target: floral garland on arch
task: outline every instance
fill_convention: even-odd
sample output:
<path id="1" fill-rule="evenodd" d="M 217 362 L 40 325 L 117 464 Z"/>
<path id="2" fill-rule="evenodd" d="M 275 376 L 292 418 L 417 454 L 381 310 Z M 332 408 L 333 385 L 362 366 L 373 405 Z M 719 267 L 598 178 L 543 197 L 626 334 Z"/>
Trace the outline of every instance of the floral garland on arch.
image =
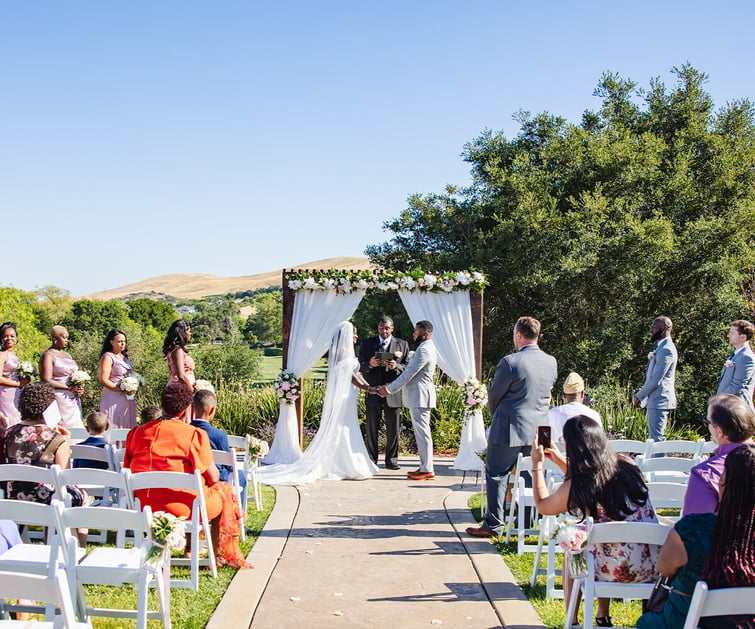
<path id="1" fill-rule="evenodd" d="M 476 377 L 468 377 L 464 382 L 463 386 L 465 395 L 465 420 L 468 415 L 477 410 L 481 410 L 487 404 L 488 398 L 487 388 Z"/>
<path id="2" fill-rule="evenodd" d="M 484 274 L 478 271 L 463 271 L 439 273 L 430 273 L 419 270 L 408 272 L 385 272 L 375 273 L 369 270 L 349 271 L 331 269 L 319 271 L 295 271 L 288 274 L 288 288 L 293 291 L 302 290 L 335 290 L 342 293 L 349 293 L 354 290 L 395 290 L 399 289 L 450 292 L 457 290 L 473 290 L 480 293 L 488 283 Z"/>

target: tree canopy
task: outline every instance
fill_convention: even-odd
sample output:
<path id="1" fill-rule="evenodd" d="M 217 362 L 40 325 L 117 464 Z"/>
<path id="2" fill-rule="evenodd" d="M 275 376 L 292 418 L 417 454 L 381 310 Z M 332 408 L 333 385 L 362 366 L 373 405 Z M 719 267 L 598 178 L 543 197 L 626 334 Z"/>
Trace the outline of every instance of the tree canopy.
<path id="1" fill-rule="evenodd" d="M 488 130 L 465 146 L 464 159 L 471 164 L 472 184 L 466 188 L 449 187 L 443 192 L 410 196 L 407 209 L 384 226 L 393 234 L 390 241 L 368 247 L 366 252 L 377 265 L 394 270 L 479 267 L 491 282 L 485 294 L 485 357 L 489 364 L 512 350 L 511 329 L 519 315 L 535 315 L 543 324 L 542 346 L 558 358 L 561 375 L 575 369 L 595 384 L 607 381 L 636 382 L 644 378 L 650 323 L 659 313 L 671 317 L 680 354 L 678 385 L 681 417 L 702 415 L 706 398 L 713 392 L 727 349 L 725 334 L 732 319 L 752 317 L 751 282 L 755 259 L 751 226 L 755 217 L 755 110 L 748 100 L 733 101 L 716 110 L 704 87 L 708 77 L 688 64 L 672 70 L 677 82 L 671 89 L 655 78 L 646 89 L 611 72 L 603 75 L 593 95 L 603 99 L 599 111 L 587 111 L 578 125 L 550 113 L 517 113 L 520 131 L 513 140 Z"/>

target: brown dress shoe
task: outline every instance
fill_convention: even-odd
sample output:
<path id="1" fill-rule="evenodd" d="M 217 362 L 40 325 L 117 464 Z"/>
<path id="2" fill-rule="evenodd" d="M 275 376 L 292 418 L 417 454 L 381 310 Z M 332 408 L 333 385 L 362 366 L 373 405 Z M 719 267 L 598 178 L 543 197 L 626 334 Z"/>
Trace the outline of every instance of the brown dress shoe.
<path id="1" fill-rule="evenodd" d="M 407 476 L 412 476 L 420 473 L 421 472 L 420 468 L 415 469 L 417 470 L 409 471 L 407 472 Z"/>
<path id="2" fill-rule="evenodd" d="M 495 535 L 483 527 L 466 527 L 466 533 L 472 537 L 491 538 L 496 537 Z"/>
<path id="3" fill-rule="evenodd" d="M 409 479 L 414 480 L 430 480 L 435 478 L 435 474 L 431 472 L 421 472 L 409 475 Z"/>

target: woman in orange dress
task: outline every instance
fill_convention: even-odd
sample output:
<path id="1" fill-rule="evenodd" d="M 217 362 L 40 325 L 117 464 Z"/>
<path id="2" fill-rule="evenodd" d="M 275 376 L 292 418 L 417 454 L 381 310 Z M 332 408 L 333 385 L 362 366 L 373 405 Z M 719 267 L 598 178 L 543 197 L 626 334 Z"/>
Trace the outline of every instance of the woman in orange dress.
<path id="1" fill-rule="evenodd" d="M 147 423 L 132 429 L 127 436 L 124 466 L 130 468 L 132 473 L 151 471 L 167 471 L 189 473 L 199 470 L 202 476 L 207 513 L 210 525 L 213 546 L 219 565 L 231 565 L 237 567 L 248 567 L 238 547 L 239 525 L 239 510 L 230 485 L 219 481 L 219 473 L 214 463 L 207 433 L 186 423 L 186 415 L 191 406 L 192 390 L 182 382 L 175 381 L 168 384 L 163 391 L 161 398 L 164 417 Z M 191 517 L 191 507 L 196 494 L 192 491 L 172 489 L 148 489 L 135 492 L 142 505 L 150 505 L 153 511 L 163 511 L 179 516 Z"/>

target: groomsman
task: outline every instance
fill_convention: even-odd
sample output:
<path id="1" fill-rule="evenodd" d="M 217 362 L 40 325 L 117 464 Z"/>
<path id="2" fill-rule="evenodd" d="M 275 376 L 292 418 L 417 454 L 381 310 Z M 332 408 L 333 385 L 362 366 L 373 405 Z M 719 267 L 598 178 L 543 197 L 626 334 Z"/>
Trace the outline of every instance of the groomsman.
<path id="1" fill-rule="evenodd" d="M 374 387 L 394 382 L 404 370 L 408 362 L 408 345 L 406 341 L 393 336 L 394 324 L 390 317 L 383 316 L 378 323 L 378 336 L 369 338 L 362 343 L 359 353 L 360 369 L 368 383 Z M 382 414 L 385 419 L 386 435 L 385 469 L 398 470 L 398 454 L 400 415 L 402 397 L 400 391 L 384 398 L 376 394 L 367 393 L 365 398 L 366 414 L 366 446 L 369 456 L 376 465 L 378 461 L 378 432 Z M 390 353 L 391 358 L 387 360 L 380 359 L 378 354 Z"/>
<path id="2" fill-rule="evenodd" d="M 671 338 L 672 323 L 671 319 L 665 316 L 659 316 L 651 323 L 651 340 L 654 344 L 654 350 L 648 354 L 648 363 L 645 382 L 642 388 L 635 394 L 634 405 L 638 408 L 642 407 L 644 400 L 647 411 L 647 419 L 650 437 L 654 441 L 665 441 L 665 432 L 669 411 L 676 408 L 677 402 L 675 391 L 675 371 L 678 360 L 677 350 Z"/>
<path id="3" fill-rule="evenodd" d="M 436 392 L 433 380 L 437 359 L 437 352 L 432 339 L 433 326 L 431 322 L 424 320 L 416 322 L 413 338 L 420 343 L 403 373 L 394 382 L 378 387 L 379 394 L 384 397 L 395 393 L 403 388 L 403 403 L 409 409 L 420 459 L 420 468 L 407 474 L 411 480 L 430 480 L 435 478 L 434 469 L 432 436 L 430 428 L 431 409 L 436 406 Z"/>
<path id="4" fill-rule="evenodd" d="M 735 349 L 725 363 L 722 369 L 718 385 L 717 394 L 732 394 L 741 398 L 753 409 L 753 393 L 755 389 L 755 355 L 750 345 L 750 340 L 755 332 L 755 327 L 751 322 L 744 320 L 737 320 L 732 322 L 728 335 L 728 341 Z"/>

